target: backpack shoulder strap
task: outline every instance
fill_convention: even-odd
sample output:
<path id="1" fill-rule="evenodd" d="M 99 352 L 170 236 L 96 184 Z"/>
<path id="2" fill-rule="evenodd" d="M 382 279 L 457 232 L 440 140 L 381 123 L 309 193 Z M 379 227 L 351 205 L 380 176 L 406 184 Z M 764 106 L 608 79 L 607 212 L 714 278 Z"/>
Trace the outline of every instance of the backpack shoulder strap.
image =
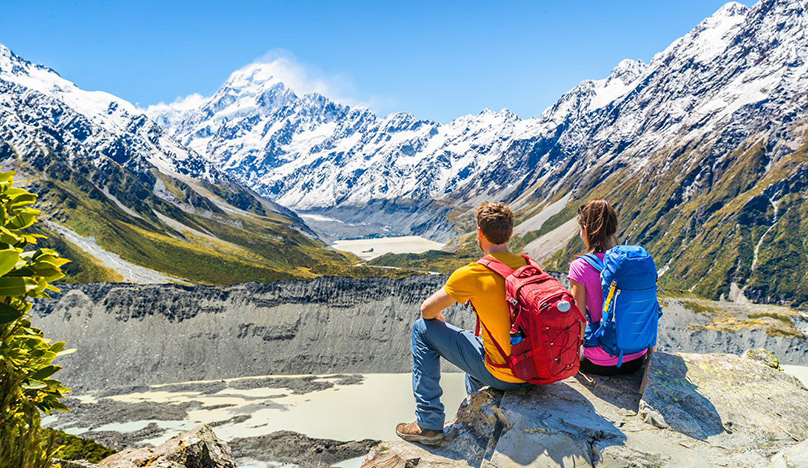
<path id="1" fill-rule="evenodd" d="M 478 260 L 477 263 L 481 264 L 490 270 L 498 274 L 504 278 L 506 278 L 512 274 L 515 271 L 502 262 L 493 257 L 489 256 L 485 256 Z"/>
<path id="2" fill-rule="evenodd" d="M 602 272 L 605 267 L 603 261 L 594 254 L 586 254 L 577 258 L 582 259 L 599 272 Z"/>
<path id="3" fill-rule="evenodd" d="M 521 256 L 525 259 L 526 263 L 526 265 L 530 265 L 534 267 L 540 271 L 542 271 L 541 267 L 540 266 L 537 262 L 527 255 L 523 254 Z"/>

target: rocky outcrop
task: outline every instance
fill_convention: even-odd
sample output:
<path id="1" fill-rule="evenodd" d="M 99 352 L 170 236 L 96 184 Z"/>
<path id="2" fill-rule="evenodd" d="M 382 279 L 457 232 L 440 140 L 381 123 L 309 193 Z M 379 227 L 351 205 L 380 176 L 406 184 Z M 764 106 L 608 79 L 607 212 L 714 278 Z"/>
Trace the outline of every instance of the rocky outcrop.
<path id="1" fill-rule="evenodd" d="M 798 380 L 759 360 L 727 354 L 671 354 L 659 352 L 653 355 L 643 375 L 607 377 L 579 375 L 558 383 L 507 394 L 486 389 L 473 395 L 461 406 L 456 418 L 445 427 L 447 442 L 439 448 L 427 448 L 402 441 L 386 442 L 369 451 L 364 467 L 460 466 L 521 467 L 593 466 L 600 467 L 681 467 L 706 466 L 758 467 L 770 465 L 779 467 L 802 466 L 808 434 L 808 390 Z"/>
<path id="2" fill-rule="evenodd" d="M 772 461 L 768 468 L 799 468 L 808 467 L 808 440 L 795 445 L 791 448 L 787 449 L 773 457 Z"/>
<path id="3" fill-rule="evenodd" d="M 445 283 L 446 276 L 432 275 L 400 279 L 380 278 L 358 279 L 341 277 L 321 278 L 310 281 L 284 281 L 265 284 L 245 284 L 228 287 L 112 284 L 104 283 L 63 286 L 63 294 L 34 306 L 35 322 L 48 331 L 49 337 L 65 341 L 77 352 L 60 358 L 60 378 L 74 390 L 95 390 L 116 387 L 273 374 L 407 372 L 411 370 L 410 343 L 411 325 L 419 315 L 419 304 Z M 730 332 L 704 328 L 711 318 L 691 311 L 675 300 L 669 300 L 660 323 L 659 348 L 667 351 L 740 353 L 749 348 L 765 347 L 776 353 L 784 363 L 808 363 L 808 341 L 771 335 L 764 329 L 746 329 Z M 473 314 L 457 305 L 445 314 L 452 323 L 473 329 Z"/>
<path id="4" fill-rule="evenodd" d="M 310 438 L 302 434 L 290 431 L 278 431 L 264 436 L 233 439 L 229 444 L 236 459 L 270 460 L 276 464 L 293 464 L 301 468 L 318 468 L 332 465 L 345 460 L 361 457 L 368 452 L 371 447 L 376 445 L 379 441 L 367 440 L 345 442 L 327 439 Z"/>
<path id="5" fill-rule="evenodd" d="M 201 425 L 189 432 L 177 436 L 158 446 L 126 450 L 115 454 L 99 462 L 99 468 L 139 468 L 143 467 L 158 468 L 235 468 L 236 464 L 231 454 L 230 447 L 218 438 L 209 426 Z"/>

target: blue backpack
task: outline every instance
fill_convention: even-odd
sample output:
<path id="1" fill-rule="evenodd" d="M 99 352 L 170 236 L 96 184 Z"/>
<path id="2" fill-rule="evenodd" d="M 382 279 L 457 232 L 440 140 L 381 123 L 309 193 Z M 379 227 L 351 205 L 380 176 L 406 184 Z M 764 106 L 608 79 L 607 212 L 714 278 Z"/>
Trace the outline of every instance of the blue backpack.
<path id="1" fill-rule="evenodd" d="M 619 245 L 607 251 L 602 262 L 595 254 L 588 254 L 580 257 L 600 273 L 603 293 L 603 312 L 601 321 L 592 323 L 587 310 L 588 322 L 585 334 L 585 347 L 601 347 L 612 356 L 618 357 L 618 368 L 622 365 L 624 354 L 632 354 L 656 346 L 658 321 L 662 313 L 657 296 L 657 283 L 658 275 L 654 260 L 647 250 L 639 246 Z"/>

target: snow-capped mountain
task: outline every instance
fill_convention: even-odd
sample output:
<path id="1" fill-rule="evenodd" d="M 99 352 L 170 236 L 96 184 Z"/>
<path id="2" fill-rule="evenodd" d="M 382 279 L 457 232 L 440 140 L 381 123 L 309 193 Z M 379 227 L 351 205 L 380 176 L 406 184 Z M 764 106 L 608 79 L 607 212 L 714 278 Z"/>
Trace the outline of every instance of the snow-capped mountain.
<path id="1" fill-rule="evenodd" d="M 168 128 L 176 138 L 259 191 L 284 205 L 300 210 L 324 209 L 340 205 L 365 206 L 372 200 L 429 199 L 450 193 L 481 168 L 495 161 L 510 141 L 536 134 L 536 120 L 521 120 L 507 111 L 496 113 L 486 110 L 478 115 L 461 117 L 447 125 L 417 119 L 410 114 L 398 113 L 382 118 L 363 108 L 354 108 L 334 102 L 319 94 L 298 95 L 272 75 L 271 68 L 257 63 L 235 72 L 219 90 L 196 110 L 178 110 L 165 106 L 150 109 L 149 116 Z"/>
<path id="2" fill-rule="evenodd" d="M 491 175 L 481 174 L 477 181 L 505 177 L 507 171 L 526 174 L 532 185 L 540 184 L 539 193 L 549 195 L 559 187 L 574 186 L 587 179 L 596 165 L 601 179 L 614 167 L 630 166 L 636 171 L 651 163 L 653 158 L 671 148 L 695 144 L 711 144 L 709 150 L 716 156 L 726 156 L 749 138 L 777 132 L 778 138 L 772 140 L 771 156 L 774 160 L 794 150 L 804 138 L 795 124 L 807 111 L 808 58 L 808 16 L 804 2 L 764 0 L 751 9 L 738 3 L 729 3 L 653 58 L 648 65 L 626 62 L 620 64 L 606 81 L 583 83 L 566 94 L 542 115 L 541 121 L 555 123 L 554 131 L 539 135 L 512 158 L 487 168 Z M 628 78 L 617 85 L 608 84 L 618 75 Z M 464 189 L 466 193 L 484 189 L 478 184 Z"/>
<path id="3" fill-rule="evenodd" d="M 339 215 L 340 220 L 387 219 L 394 231 L 422 233 L 451 210 L 461 213 L 482 199 L 494 198 L 510 201 L 527 215 L 547 201 L 569 196 L 569 207 L 592 196 L 607 196 L 618 204 L 628 204 L 631 214 L 623 229 L 625 235 L 657 246 L 672 282 L 716 297 L 736 281 L 754 296 L 779 297 L 758 261 L 772 237 L 785 223 L 783 215 L 803 212 L 805 165 L 799 160 L 808 122 L 808 2 L 804 0 L 763 0 L 751 8 L 730 2 L 646 63 L 629 60 L 621 62 L 606 79 L 581 82 L 537 118 L 521 119 L 506 111 L 464 116 L 444 125 L 399 113 L 380 118 L 367 110 L 338 104 L 318 94 L 298 96 L 258 63 L 235 72 L 216 94 L 182 110 L 163 106 L 149 112 L 179 140 L 263 194 L 297 210 Z M 721 254 L 711 249 L 720 244 L 708 234 L 717 232 L 736 243 L 728 265 L 691 267 Z M 753 194 L 763 194 L 766 204 L 762 207 Z M 415 223 L 395 214 L 401 208 Z M 428 207 L 413 216 L 413 206 Z M 799 256 L 799 265 L 808 265 L 808 259 Z M 572 216 L 568 209 L 557 216 Z M 726 232 L 725 226 L 741 226 Z"/>
<path id="4" fill-rule="evenodd" d="M 767 12 L 777 5 L 786 8 L 789 2 L 765 2 L 753 9 L 737 3 L 729 3 L 647 63 L 623 60 L 606 79 L 585 81 L 570 91 L 538 118 L 520 119 L 507 111 L 465 116 L 443 125 L 402 114 L 379 117 L 365 109 L 341 105 L 317 94 L 298 96 L 258 63 L 236 71 L 214 95 L 201 101 L 196 109 L 151 108 L 149 115 L 166 127 L 176 138 L 265 195 L 297 210 L 320 210 L 343 206 L 362 207 L 375 200 L 432 200 L 453 193 L 489 192 L 492 186 L 501 197 L 522 182 L 558 167 L 566 172 L 568 166 L 557 164 L 560 159 L 579 158 L 586 152 L 648 154 L 665 147 L 673 137 L 681 141 L 696 138 L 738 116 L 736 112 L 767 100 L 774 92 L 798 92 L 805 76 L 800 68 L 785 66 L 804 52 L 804 13 L 784 12 L 794 27 L 765 30 L 765 23 L 779 21 Z M 784 113 L 780 105 L 768 102 L 765 112 Z M 788 107 L 799 108 L 799 102 L 791 102 Z M 763 55 L 764 47 L 776 55 Z"/>
<path id="5" fill-rule="evenodd" d="M 49 243 L 76 261 L 67 267 L 79 280 L 154 281 L 185 280 L 220 283 L 314 276 L 299 264 L 311 264 L 313 268 L 342 268 L 349 260 L 334 251 L 325 251 L 302 220 L 291 211 L 261 197 L 175 139 L 132 104 L 107 93 L 84 91 L 49 68 L 28 62 L 0 44 L 0 167 L 21 171 L 19 178 L 40 196 L 41 206 L 47 214 L 39 229 L 51 236 Z"/>
<path id="6" fill-rule="evenodd" d="M 179 144 L 131 103 L 101 91 L 85 91 L 47 67 L 31 63 L 17 56 L 4 46 L 0 46 L 0 93 L 4 98 L 0 104 L 0 108 L 3 118 L 0 122 L 0 136 L 16 146 L 30 146 L 36 144 L 68 146 L 74 156 L 91 148 L 125 166 L 142 169 L 152 165 L 167 173 L 187 176 L 213 182 L 221 177 L 219 171 L 208 162 Z M 49 118 L 44 122 L 40 119 L 42 110 L 46 110 Z"/>

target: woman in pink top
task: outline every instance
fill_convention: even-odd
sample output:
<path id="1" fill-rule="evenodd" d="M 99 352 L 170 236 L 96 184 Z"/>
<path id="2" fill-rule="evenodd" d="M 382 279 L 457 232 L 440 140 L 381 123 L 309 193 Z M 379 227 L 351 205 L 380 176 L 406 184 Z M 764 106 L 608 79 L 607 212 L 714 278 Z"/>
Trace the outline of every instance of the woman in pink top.
<path id="1" fill-rule="evenodd" d="M 586 254 L 596 254 L 602 261 L 606 251 L 618 244 L 616 235 L 618 223 L 616 212 L 605 199 L 596 199 L 579 208 L 578 220 L 581 238 L 586 246 Z M 603 297 L 600 275 L 598 271 L 583 259 L 579 258 L 571 263 L 568 276 L 571 286 L 571 291 L 579 308 L 587 311 L 587 319 L 593 323 L 602 319 Z M 618 357 L 611 355 L 600 347 L 584 347 L 584 351 L 580 371 L 604 375 L 623 374 L 633 373 L 642 367 L 646 351 L 624 356 L 622 366 L 617 368 Z"/>

